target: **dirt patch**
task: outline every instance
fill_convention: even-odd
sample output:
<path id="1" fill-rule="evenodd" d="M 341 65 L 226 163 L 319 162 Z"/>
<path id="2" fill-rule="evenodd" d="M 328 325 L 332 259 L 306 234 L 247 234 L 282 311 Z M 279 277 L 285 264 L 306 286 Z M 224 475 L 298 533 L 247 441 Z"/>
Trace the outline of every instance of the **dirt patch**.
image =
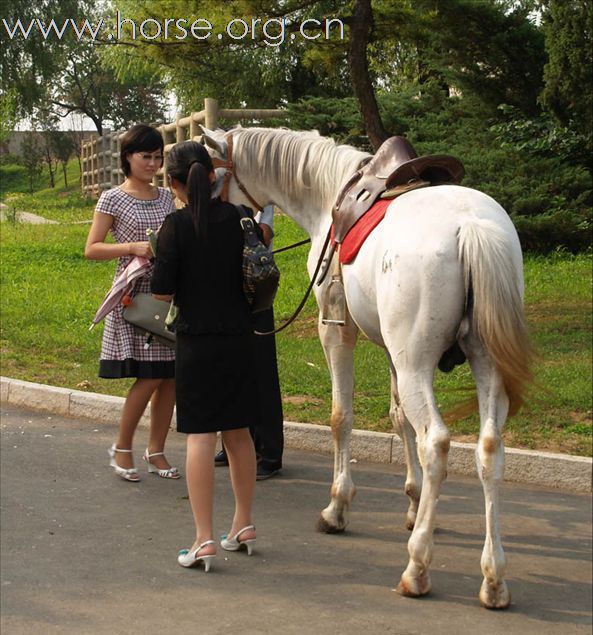
<path id="1" fill-rule="evenodd" d="M 323 405 L 323 400 L 319 398 L 314 397 L 307 395 L 291 395 L 289 396 L 283 396 L 283 402 L 288 404 L 297 405 L 313 404 L 314 405 Z"/>

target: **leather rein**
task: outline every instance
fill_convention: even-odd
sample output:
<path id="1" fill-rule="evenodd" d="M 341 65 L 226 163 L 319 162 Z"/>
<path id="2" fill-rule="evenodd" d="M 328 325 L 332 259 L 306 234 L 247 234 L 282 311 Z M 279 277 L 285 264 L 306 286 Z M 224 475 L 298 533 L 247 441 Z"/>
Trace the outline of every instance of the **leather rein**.
<path id="1" fill-rule="evenodd" d="M 224 177 L 223 186 L 221 193 L 221 200 L 228 201 L 228 192 L 231 178 L 234 178 L 239 188 L 252 205 L 257 212 L 262 211 L 263 207 L 254 199 L 238 176 L 232 156 L 233 146 L 233 138 L 231 134 L 228 139 L 227 146 L 228 151 L 226 160 L 215 157 L 212 158 L 213 168 L 225 168 L 226 170 Z M 304 307 L 314 285 L 322 265 L 325 254 L 330 241 L 331 231 L 331 226 L 330 226 L 314 271 L 311 280 L 303 298 L 296 309 L 288 320 L 279 327 L 273 330 L 264 332 L 254 331 L 255 334 L 261 336 L 275 334 L 283 330 L 291 324 L 298 316 Z M 310 238 L 277 250 L 272 253 L 278 253 L 310 242 Z M 325 267 L 324 274 L 317 284 L 321 284 L 329 267 Z"/>

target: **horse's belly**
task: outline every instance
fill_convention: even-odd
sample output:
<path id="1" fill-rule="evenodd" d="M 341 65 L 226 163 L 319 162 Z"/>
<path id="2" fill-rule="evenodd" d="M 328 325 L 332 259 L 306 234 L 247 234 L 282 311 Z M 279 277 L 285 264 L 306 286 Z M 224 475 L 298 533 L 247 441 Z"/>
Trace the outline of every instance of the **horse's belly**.
<path id="1" fill-rule="evenodd" d="M 346 297 L 349 311 L 354 321 L 363 333 L 372 341 L 380 346 L 384 346 L 377 307 L 377 292 L 374 272 L 376 232 L 373 232 L 367 239 L 353 262 L 347 265 L 343 265 L 343 278 Z"/>

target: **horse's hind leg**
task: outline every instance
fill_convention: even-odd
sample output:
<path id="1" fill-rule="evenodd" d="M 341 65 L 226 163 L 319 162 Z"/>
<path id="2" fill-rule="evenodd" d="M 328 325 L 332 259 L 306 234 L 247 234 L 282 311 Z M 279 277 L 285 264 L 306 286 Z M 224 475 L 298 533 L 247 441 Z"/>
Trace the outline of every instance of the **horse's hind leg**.
<path id="1" fill-rule="evenodd" d="M 396 360 L 399 390 L 402 406 L 408 419 L 415 429 L 418 440 L 418 453 L 423 472 L 423 482 L 415 525 L 408 543 L 409 561 L 406 569 L 402 575 L 397 590 L 400 594 L 414 597 L 424 595 L 430 591 L 431 583 L 428 570 L 432 559 L 433 545 L 433 537 L 437 503 L 441 485 L 446 476 L 446 467 L 450 441 L 449 433 L 437 409 L 432 386 L 433 376 L 438 357 L 422 359 L 406 359 L 405 351 Z M 391 350 L 402 350 L 401 347 L 392 347 Z M 413 353 L 409 351 L 409 358 L 413 357 Z"/>
<path id="2" fill-rule="evenodd" d="M 319 334 L 331 375 L 332 383 L 332 403 L 331 426 L 334 445 L 334 469 L 330 503 L 321 513 L 317 527 L 321 531 L 328 533 L 338 533 L 344 530 L 348 522 L 347 516 L 355 491 L 350 469 L 350 441 L 353 422 L 353 351 L 359 330 L 348 315 L 345 326 L 324 325 L 319 320 Z"/>
<path id="3" fill-rule="evenodd" d="M 508 399 L 501 380 L 501 376 L 486 353 L 479 339 L 470 330 L 468 335 L 460 342 L 466 354 L 476 381 L 480 415 L 480 433 L 476 451 L 476 460 L 479 477 L 482 482 L 485 500 L 486 534 L 481 560 L 481 567 L 484 578 L 479 595 L 480 601 L 486 608 L 497 609 L 508 608 L 511 598 L 504 577 L 506 562 L 501 539 L 498 521 L 499 511 L 499 485 L 503 478 L 504 466 L 504 447 L 501 434 L 508 412 Z"/>
<path id="4" fill-rule="evenodd" d="M 422 486 L 422 475 L 416 450 L 415 432 L 406 417 L 402 407 L 398 391 L 396 371 L 391 363 L 391 394 L 390 417 L 395 430 L 402 442 L 406 461 L 406 467 L 407 471 L 405 485 L 405 492 L 410 500 L 406 520 L 406 527 L 412 531 L 415 524 Z"/>

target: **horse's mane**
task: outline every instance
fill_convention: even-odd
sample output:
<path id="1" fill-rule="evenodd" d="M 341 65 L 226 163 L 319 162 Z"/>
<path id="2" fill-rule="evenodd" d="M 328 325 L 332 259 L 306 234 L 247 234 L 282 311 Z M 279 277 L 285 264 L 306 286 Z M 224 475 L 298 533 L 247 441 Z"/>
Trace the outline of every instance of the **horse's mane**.
<path id="1" fill-rule="evenodd" d="M 257 179 L 258 174 L 266 174 L 289 198 L 301 207 L 313 204 L 327 209 L 333 205 L 340 186 L 354 173 L 363 157 L 367 154 L 348 145 L 337 145 L 333 139 L 322 137 L 316 132 L 301 131 L 273 128 L 238 128 L 233 130 L 233 136 L 237 149 L 236 156 L 241 163 L 241 172 L 245 171 L 251 178 Z"/>

